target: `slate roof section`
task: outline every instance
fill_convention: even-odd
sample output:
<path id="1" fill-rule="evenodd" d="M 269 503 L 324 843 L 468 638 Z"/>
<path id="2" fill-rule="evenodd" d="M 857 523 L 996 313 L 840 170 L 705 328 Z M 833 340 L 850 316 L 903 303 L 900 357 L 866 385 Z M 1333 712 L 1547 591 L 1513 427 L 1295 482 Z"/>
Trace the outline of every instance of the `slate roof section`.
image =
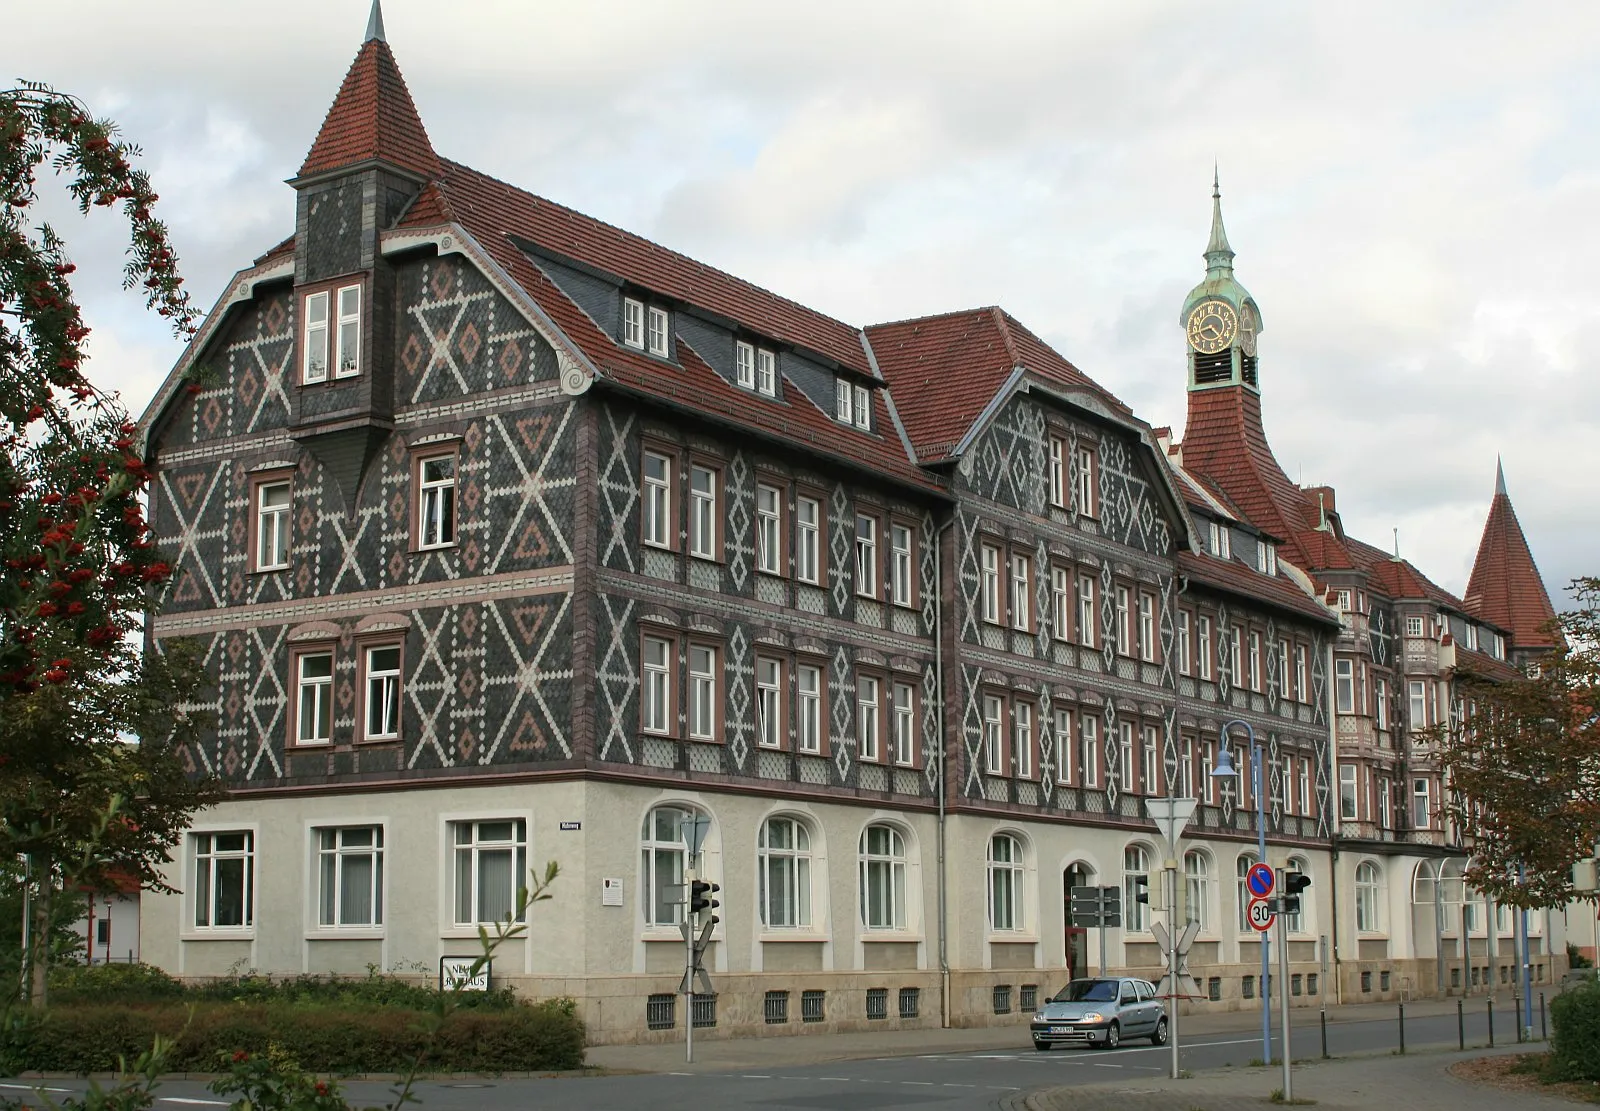
<path id="1" fill-rule="evenodd" d="M 1514 648 L 1552 648 L 1556 642 L 1544 626 L 1556 615 L 1509 497 L 1500 481 L 1497 486 L 1466 591 L 1466 606 L 1471 613 L 1511 631 Z"/>
<path id="2" fill-rule="evenodd" d="M 365 41 L 350 67 L 298 175 L 306 177 L 377 159 L 429 181 L 439 175 L 442 169 L 389 46 L 381 37 Z"/>
<path id="3" fill-rule="evenodd" d="M 1131 416 L 1130 409 L 1003 310 L 993 306 L 870 326 L 865 330 L 879 367 L 895 394 L 895 402 L 920 463 L 936 463 L 950 458 L 972 426 L 1018 367 L 1060 386 L 1092 390 L 1114 411 Z"/>

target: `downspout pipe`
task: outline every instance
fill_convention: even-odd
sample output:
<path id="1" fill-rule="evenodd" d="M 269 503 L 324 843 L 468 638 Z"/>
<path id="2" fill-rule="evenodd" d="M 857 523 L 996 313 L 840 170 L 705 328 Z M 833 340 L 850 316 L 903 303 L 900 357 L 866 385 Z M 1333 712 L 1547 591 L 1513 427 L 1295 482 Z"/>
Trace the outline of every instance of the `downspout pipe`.
<path id="1" fill-rule="evenodd" d="M 953 512 L 951 517 L 936 529 L 934 534 L 935 588 L 935 669 L 939 744 L 937 766 L 937 918 L 941 1008 L 941 1027 L 947 1029 L 952 1025 L 951 975 L 948 951 L 948 922 L 947 843 L 947 808 L 946 799 L 948 740 L 946 729 L 943 591 L 943 537 L 956 522 Z"/>

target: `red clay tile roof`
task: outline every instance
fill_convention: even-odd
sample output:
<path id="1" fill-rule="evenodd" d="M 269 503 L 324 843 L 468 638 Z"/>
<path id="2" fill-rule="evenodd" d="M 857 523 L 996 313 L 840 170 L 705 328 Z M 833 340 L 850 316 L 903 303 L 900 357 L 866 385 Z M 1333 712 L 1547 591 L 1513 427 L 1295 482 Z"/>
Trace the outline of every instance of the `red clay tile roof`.
<path id="1" fill-rule="evenodd" d="M 291 235 L 253 260 L 253 265 L 258 266 L 275 259 L 292 256 L 295 248 L 295 236 Z"/>
<path id="2" fill-rule="evenodd" d="M 1476 616 L 1512 631 L 1512 646 L 1519 648 L 1545 648 L 1554 646 L 1552 635 L 1543 628 L 1556 615 L 1509 498 L 1503 491 L 1496 491 L 1467 587 L 1466 606 Z"/>
<path id="3" fill-rule="evenodd" d="M 1017 366 L 1050 382 L 1093 391 L 1118 412 L 1129 414 L 1131 410 L 1008 314 L 995 306 L 870 326 L 865 330 L 881 372 L 893 388 L 895 403 L 920 462 L 931 463 L 948 458 Z"/>
<path id="4" fill-rule="evenodd" d="M 298 175 L 306 176 L 377 158 L 431 180 L 442 170 L 387 42 L 374 38 L 364 43 L 346 75 Z"/>
<path id="5" fill-rule="evenodd" d="M 1179 571 L 1193 581 L 1276 607 L 1330 625 L 1338 625 L 1338 619 L 1290 580 L 1282 576 L 1269 577 L 1235 560 L 1223 560 L 1190 552 L 1178 551 Z"/>
<path id="6" fill-rule="evenodd" d="M 1462 644 L 1456 642 L 1456 669 L 1486 678 L 1504 681 L 1524 678 L 1522 672 L 1510 664 L 1485 653 L 1468 649 Z"/>
<path id="7" fill-rule="evenodd" d="M 1410 599 L 1423 599 L 1464 613 L 1469 612 L 1464 602 L 1452 593 L 1439 586 L 1408 561 L 1394 558 L 1392 554 L 1352 537 L 1346 536 L 1344 545 L 1359 569 L 1364 570 L 1368 575 L 1369 586 L 1374 587 L 1393 600 Z"/>

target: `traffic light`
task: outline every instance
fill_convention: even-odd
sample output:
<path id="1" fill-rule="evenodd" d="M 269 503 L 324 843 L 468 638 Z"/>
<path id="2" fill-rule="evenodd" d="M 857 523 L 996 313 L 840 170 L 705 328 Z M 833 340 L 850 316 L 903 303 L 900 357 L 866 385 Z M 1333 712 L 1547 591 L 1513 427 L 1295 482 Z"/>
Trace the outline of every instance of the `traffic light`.
<path id="1" fill-rule="evenodd" d="M 709 911 L 719 906 L 719 901 L 710 896 L 720 890 L 720 886 L 706 881 L 694 880 L 691 884 L 689 907 L 690 914 L 695 915 L 703 911 Z"/>
<path id="2" fill-rule="evenodd" d="M 1300 893 L 1311 885 L 1311 878 L 1303 873 L 1288 870 L 1284 875 L 1282 901 L 1284 914 L 1298 914 L 1301 909 L 1301 900 Z"/>

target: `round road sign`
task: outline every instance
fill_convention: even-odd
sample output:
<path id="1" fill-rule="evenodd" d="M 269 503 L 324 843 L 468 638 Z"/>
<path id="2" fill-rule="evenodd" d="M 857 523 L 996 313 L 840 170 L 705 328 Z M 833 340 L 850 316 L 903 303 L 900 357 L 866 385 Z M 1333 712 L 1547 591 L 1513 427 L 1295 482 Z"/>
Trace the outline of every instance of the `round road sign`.
<path id="1" fill-rule="evenodd" d="M 1251 900 L 1248 906 L 1247 913 L 1250 924 L 1254 929 L 1260 932 L 1265 932 L 1271 929 L 1275 922 L 1275 916 L 1265 898 L 1259 897 Z"/>
<path id="2" fill-rule="evenodd" d="M 1248 889 L 1255 896 L 1264 898 L 1272 893 L 1275 882 L 1273 869 L 1267 864 L 1258 862 L 1250 867 L 1247 873 L 1246 881 Z"/>

